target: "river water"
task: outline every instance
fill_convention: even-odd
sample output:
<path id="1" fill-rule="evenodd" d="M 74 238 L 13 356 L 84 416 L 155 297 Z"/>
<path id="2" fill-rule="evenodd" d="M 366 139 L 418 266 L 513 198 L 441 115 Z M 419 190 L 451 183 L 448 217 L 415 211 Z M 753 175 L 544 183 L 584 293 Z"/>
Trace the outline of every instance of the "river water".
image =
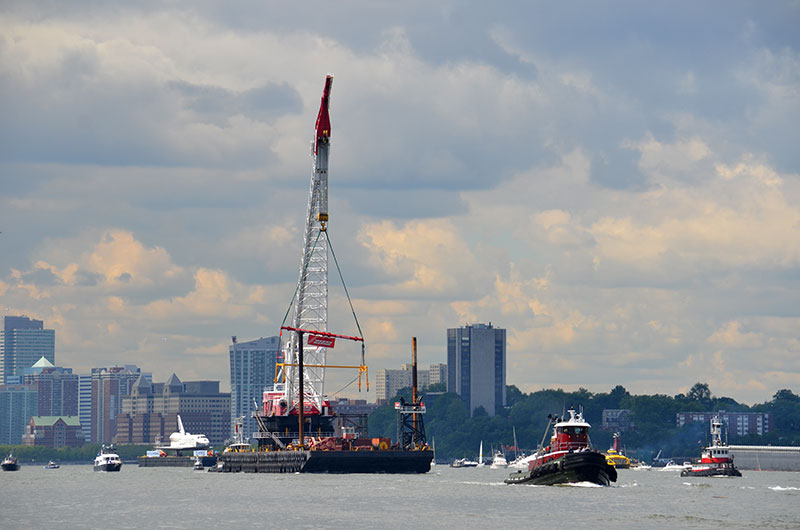
<path id="1" fill-rule="evenodd" d="M 0 528 L 151 528 L 190 529 L 223 527 L 295 529 L 316 528 L 359 529 L 432 528 L 498 530 L 512 528 L 669 528 L 728 529 L 751 528 L 800 529 L 800 473 L 744 471 L 741 478 L 681 478 L 678 472 L 651 470 L 620 470 L 618 483 L 608 488 L 588 485 L 558 486 L 504 485 L 508 471 L 485 468 L 452 468 L 440 465 L 425 475 L 325 475 L 219 474 L 185 468 L 141 468 L 127 463 L 119 473 L 94 473 L 91 464 L 62 466 L 59 470 L 46 470 L 40 465 L 28 464 L 17 472 L 0 472 Z"/>

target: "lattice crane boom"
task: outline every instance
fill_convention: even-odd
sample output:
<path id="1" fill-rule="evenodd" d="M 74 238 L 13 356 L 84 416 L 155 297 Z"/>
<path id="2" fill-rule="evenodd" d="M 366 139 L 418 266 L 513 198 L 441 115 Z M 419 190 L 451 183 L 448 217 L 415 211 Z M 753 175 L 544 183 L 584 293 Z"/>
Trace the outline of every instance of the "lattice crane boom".
<path id="1" fill-rule="evenodd" d="M 327 332 L 328 321 L 328 240 L 324 233 L 327 227 L 328 219 L 328 164 L 331 130 L 329 107 L 333 76 L 328 74 L 325 81 L 320 107 L 315 126 L 315 135 L 313 145 L 313 169 L 310 186 L 304 237 L 304 248 L 301 259 L 298 288 L 291 320 L 295 328 Z M 289 332 L 289 339 L 285 349 L 285 358 L 283 367 L 285 384 L 284 394 L 287 404 L 296 403 L 299 389 L 297 366 L 299 347 L 304 347 L 303 356 L 309 367 L 303 371 L 304 401 L 321 410 L 324 397 L 324 376 L 327 352 L 327 348 L 307 345 L 303 346 L 297 343 L 297 334 Z"/>

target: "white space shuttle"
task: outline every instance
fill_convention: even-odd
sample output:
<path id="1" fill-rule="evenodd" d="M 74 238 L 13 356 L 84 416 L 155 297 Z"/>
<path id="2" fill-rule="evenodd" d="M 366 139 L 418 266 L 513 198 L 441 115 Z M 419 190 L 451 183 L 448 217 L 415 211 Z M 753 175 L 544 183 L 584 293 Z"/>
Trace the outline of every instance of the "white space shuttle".
<path id="1" fill-rule="evenodd" d="M 177 450 L 175 451 L 185 450 L 204 449 L 209 447 L 210 443 L 205 434 L 195 434 L 187 433 L 184 429 L 180 415 L 177 415 L 178 431 L 171 434 L 169 438 L 170 444 L 157 448 L 163 450 Z"/>

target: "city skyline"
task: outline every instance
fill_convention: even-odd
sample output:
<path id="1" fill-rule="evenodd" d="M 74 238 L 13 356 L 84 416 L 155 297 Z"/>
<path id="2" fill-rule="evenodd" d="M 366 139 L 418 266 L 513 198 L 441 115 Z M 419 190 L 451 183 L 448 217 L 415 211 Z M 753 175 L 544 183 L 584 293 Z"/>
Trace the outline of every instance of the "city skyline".
<path id="1" fill-rule="evenodd" d="M 796 123 L 800 120 L 800 39 L 797 35 L 798 3 L 710 2 L 689 8 L 631 3 L 512 3 L 499 6 L 472 3 L 374 5 L 313 3 L 314 8 L 233 1 L 224 9 L 180 0 L 165 6 L 74 2 L 67 6 L 11 1 L 0 6 L 0 112 L 0 313 L 37 318 L 56 331 L 58 363 L 82 374 L 95 366 L 135 363 L 164 381 L 173 371 L 193 380 L 220 379 L 227 386 L 229 336 L 245 341 L 276 335 L 296 285 L 311 164 L 309 148 L 324 77 L 332 72 L 329 233 L 366 340 L 369 372 L 410 362 L 412 336 L 418 337 L 420 366 L 446 362 L 446 329 L 484 321 L 507 329 L 507 382 L 526 392 L 557 387 L 607 392 L 618 383 L 639 394 L 686 392 L 697 381 L 707 382 L 713 393 L 749 403 L 768 401 L 779 388 L 800 389 L 800 158 Z M 330 275 L 329 329 L 356 335 L 345 293 Z M 328 361 L 355 365 L 361 352 L 338 343 Z M 352 374 L 329 369 L 325 391 L 335 392 L 352 380 Z M 339 394 L 375 400 L 351 387 Z"/>

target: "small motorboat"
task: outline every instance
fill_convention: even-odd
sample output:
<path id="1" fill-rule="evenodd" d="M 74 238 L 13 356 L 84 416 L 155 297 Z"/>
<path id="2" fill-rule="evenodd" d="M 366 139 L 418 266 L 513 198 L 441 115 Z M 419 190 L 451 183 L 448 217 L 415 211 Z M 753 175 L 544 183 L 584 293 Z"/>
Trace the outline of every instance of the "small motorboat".
<path id="1" fill-rule="evenodd" d="M 0 465 L 3 471 L 16 471 L 20 469 L 20 466 L 18 462 L 16 457 L 13 456 L 10 452 L 9 455 L 4 459 Z"/>
<path id="2" fill-rule="evenodd" d="M 478 462 L 469 460 L 466 458 L 460 458 L 462 459 L 457 459 L 452 462 L 450 466 L 455 468 L 470 467 L 478 467 Z"/>
<path id="3" fill-rule="evenodd" d="M 665 466 L 660 471 L 677 471 L 679 472 L 685 469 L 691 468 L 691 462 L 685 462 L 682 464 L 676 464 L 673 460 L 669 460 Z"/>
<path id="4" fill-rule="evenodd" d="M 203 470 L 204 468 L 203 463 L 201 458 L 197 457 L 196 456 L 193 466 L 194 470 Z"/>
<path id="5" fill-rule="evenodd" d="M 50 460 L 47 465 L 44 466 L 44 469 L 59 469 L 60 467 L 60 465 L 56 463 L 52 460 Z"/>

